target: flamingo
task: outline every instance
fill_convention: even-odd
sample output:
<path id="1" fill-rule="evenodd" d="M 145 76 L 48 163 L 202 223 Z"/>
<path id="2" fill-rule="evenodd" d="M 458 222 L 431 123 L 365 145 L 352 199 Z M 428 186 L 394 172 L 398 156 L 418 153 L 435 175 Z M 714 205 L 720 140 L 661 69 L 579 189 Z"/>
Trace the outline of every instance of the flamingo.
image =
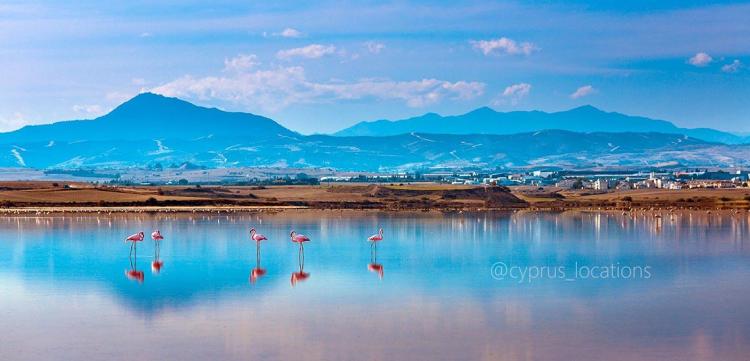
<path id="1" fill-rule="evenodd" d="M 372 236 L 368 237 L 368 240 L 374 243 L 383 240 L 383 230 L 384 229 L 380 228 L 377 234 L 371 235 Z"/>
<path id="2" fill-rule="evenodd" d="M 251 228 L 250 231 L 251 239 L 257 242 L 259 242 L 263 240 L 267 240 L 267 238 L 263 235 L 259 233 L 257 233 L 255 228 Z"/>
<path id="3" fill-rule="evenodd" d="M 136 247 L 136 242 L 142 242 L 144 239 L 144 231 L 143 233 L 142 231 L 135 234 L 129 236 L 124 240 L 127 242 L 131 242 L 131 253 L 132 255 L 133 251 Z"/>
<path id="4" fill-rule="evenodd" d="M 300 245 L 298 258 L 299 264 L 299 272 L 293 272 L 291 276 L 291 285 L 294 287 L 298 281 L 299 282 L 306 280 L 311 274 L 304 272 L 304 242 L 309 242 L 310 240 L 307 236 L 299 234 L 298 235 L 293 229 L 290 234 L 291 241 Z"/>
<path id="5" fill-rule="evenodd" d="M 136 242 L 142 242 L 144 238 L 144 232 L 140 232 L 127 237 L 125 241 L 131 242 L 130 259 L 130 263 L 131 269 L 126 271 L 126 276 L 130 279 L 135 280 L 141 283 L 144 281 L 144 275 L 143 271 L 137 270 L 137 253 Z"/>
<path id="6" fill-rule="evenodd" d="M 151 265 L 152 273 L 159 273 L 163 265 L 163 261 L 160 260 L 160 241 L 164 239 L 164 238 L 158 229 L 151 233 L 151 237 L 155 243 L 155 251 L 154 260 Z"/>
<path id="7" fill-rule="evenodd" d="M 254 284 L 258 279 L 266 274 L 266 270 L 260 267 L 260 242 L 267 239 L 265 236 L 256 232 L 255 228 L 251 228 L 250 232 L 252 240 L 256 241 L 256 267 L 252 269 L 250 278 L 250 282 Z"/>
<path id="8" fill-rule="evenodd" d="M 303 244 L 304 242 L 308 242 L 311 240 L 306 236 L 301 234 L 297 234 L 293 229 L 290 233 L 291 242 L 298 243 L 302 249 L 303 248 Z"/>
<path id="9" fill-rule="evenodd" d="M 372 242 L 371 247 L 371 258 L 370 262 L 367 267 L 369 271 L 376 273 L 381 280 L 382 280 L 384 273 L 384 269 L 383 265 L 377 262 L 377 247 L 376 242 L 382 241 L 382 227 L 379 231 L 379 233 L 368 238 Z"/>

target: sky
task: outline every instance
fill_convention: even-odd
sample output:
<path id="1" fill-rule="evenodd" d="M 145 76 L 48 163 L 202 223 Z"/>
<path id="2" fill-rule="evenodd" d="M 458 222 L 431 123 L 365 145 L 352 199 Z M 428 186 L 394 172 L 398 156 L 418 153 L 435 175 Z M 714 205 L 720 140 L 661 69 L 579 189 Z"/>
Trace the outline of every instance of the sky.
<path id="1" fill-rule="evenodd" d="M 750 2 L 676 0 L 586 1 L 357 1 L 353 2 L 134 0 L 121 2 L 81 1 L 10 1 L 0 3 L 0 131 L 9 131 L 26 125 L 99 117 L 140 92 L 149 91 L 177 97 L 202 105 L 266 115 L 291 129 L 305 134 L 334 132 L 363 120 L 398 119 L 434 112 L 447 115 L 460 114 L 485 105 L 500 111 L 528 110 L 561 111 L 589 103 L 604 110 L 668 120 L 682 127 L 707 127 L 738 132 L 750 132 Z"/>

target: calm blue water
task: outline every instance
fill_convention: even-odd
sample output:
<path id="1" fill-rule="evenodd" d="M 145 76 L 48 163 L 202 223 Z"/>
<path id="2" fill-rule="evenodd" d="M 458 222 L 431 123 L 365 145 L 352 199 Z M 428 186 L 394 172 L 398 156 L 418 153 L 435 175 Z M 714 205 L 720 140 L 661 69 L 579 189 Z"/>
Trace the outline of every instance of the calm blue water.
<path id="1" fill-rule="evenodd" d="M 487 213 L 467 214 L 292 211 L 275 214 L 216 215 L 148 215 L 3 217 L 0 225 L 0 360 L 106 359 L 111 360 L 383 359 L 622 360 L 750 360 L 750 220 L 748 214 L 664 213 L 642 213 L 635 216 L 612 213 Z M 152 270 L 156 247 L 149 237 L 137 247 L 137 257 L 131 259 L 125 237 L 142 229 L 147 234 L 158 227 L 165 237 L 160 249 L 161 271 Z M 305 245 L 302 277 L 298 246 L 288 241 L 291 228 L 313 239 Z M 260 247 L 260 260 L 247 232 L 252 225 L 269 238 Z M 384 227 L 384 239 L 374 253 L 365 238 Z M 262 269 L 264 274 L 253 280 L 253 269 Z"/>

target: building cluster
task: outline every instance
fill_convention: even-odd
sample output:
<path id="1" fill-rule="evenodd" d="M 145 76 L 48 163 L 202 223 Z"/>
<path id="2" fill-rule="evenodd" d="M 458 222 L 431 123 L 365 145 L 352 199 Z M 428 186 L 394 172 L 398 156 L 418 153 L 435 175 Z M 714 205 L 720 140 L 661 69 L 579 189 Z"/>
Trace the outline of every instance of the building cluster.
<path id="1" fill-rule="evenodd" d="M 749 172 L 743 170 L 723 171 L 696 170 L 664 171 L 596 172 L 544 170 L 535 170 L 524 172 L 447 171 L 417 172 L 347 176 L 329 176 L 320 178 L 320 182 L 429 182 L 466 185 L 537 186 L 554 186 L 567 189 L 589 189 L 603 191 L 613 189 L 641 189 L 726 188 L 747 187 Z"/>
<path id="2" fill-rule="evenodd" d="M 674 190 L 700 188 L 730 188 L 747 187 L 750 175 L 747 171 L 738 170 L 730 172 L 722 171 L 695 170 L 693 171 L 656 172 L 644 173 L 640 172 L 633 174 L 588 174 L 566 175 L 554 183 L 557 187 L 569 189 L 591 189 L 595 190 L 622 189 L 669 189 Z"/>

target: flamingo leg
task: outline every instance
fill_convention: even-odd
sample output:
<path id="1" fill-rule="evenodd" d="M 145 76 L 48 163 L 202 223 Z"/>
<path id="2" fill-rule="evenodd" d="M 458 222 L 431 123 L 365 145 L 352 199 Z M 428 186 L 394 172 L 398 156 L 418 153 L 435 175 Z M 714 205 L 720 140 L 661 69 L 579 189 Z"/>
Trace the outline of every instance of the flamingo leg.
<path id="1" fill-rule="evenodd" d="M 133 245 L 131 242 L 131 247 L 129 256 L 129 260 L 131 268 L 131 270 L 134 270 L 135 268 L 135 266 L 133 262 Z"/>
<path id="2" fill-rule="evenodd" d="M 300 267 L 300 272 L 302 272 L 304 267 L 304 248 L 301 242 L 300 245 L 300 246 L 298 259 Z"/>

